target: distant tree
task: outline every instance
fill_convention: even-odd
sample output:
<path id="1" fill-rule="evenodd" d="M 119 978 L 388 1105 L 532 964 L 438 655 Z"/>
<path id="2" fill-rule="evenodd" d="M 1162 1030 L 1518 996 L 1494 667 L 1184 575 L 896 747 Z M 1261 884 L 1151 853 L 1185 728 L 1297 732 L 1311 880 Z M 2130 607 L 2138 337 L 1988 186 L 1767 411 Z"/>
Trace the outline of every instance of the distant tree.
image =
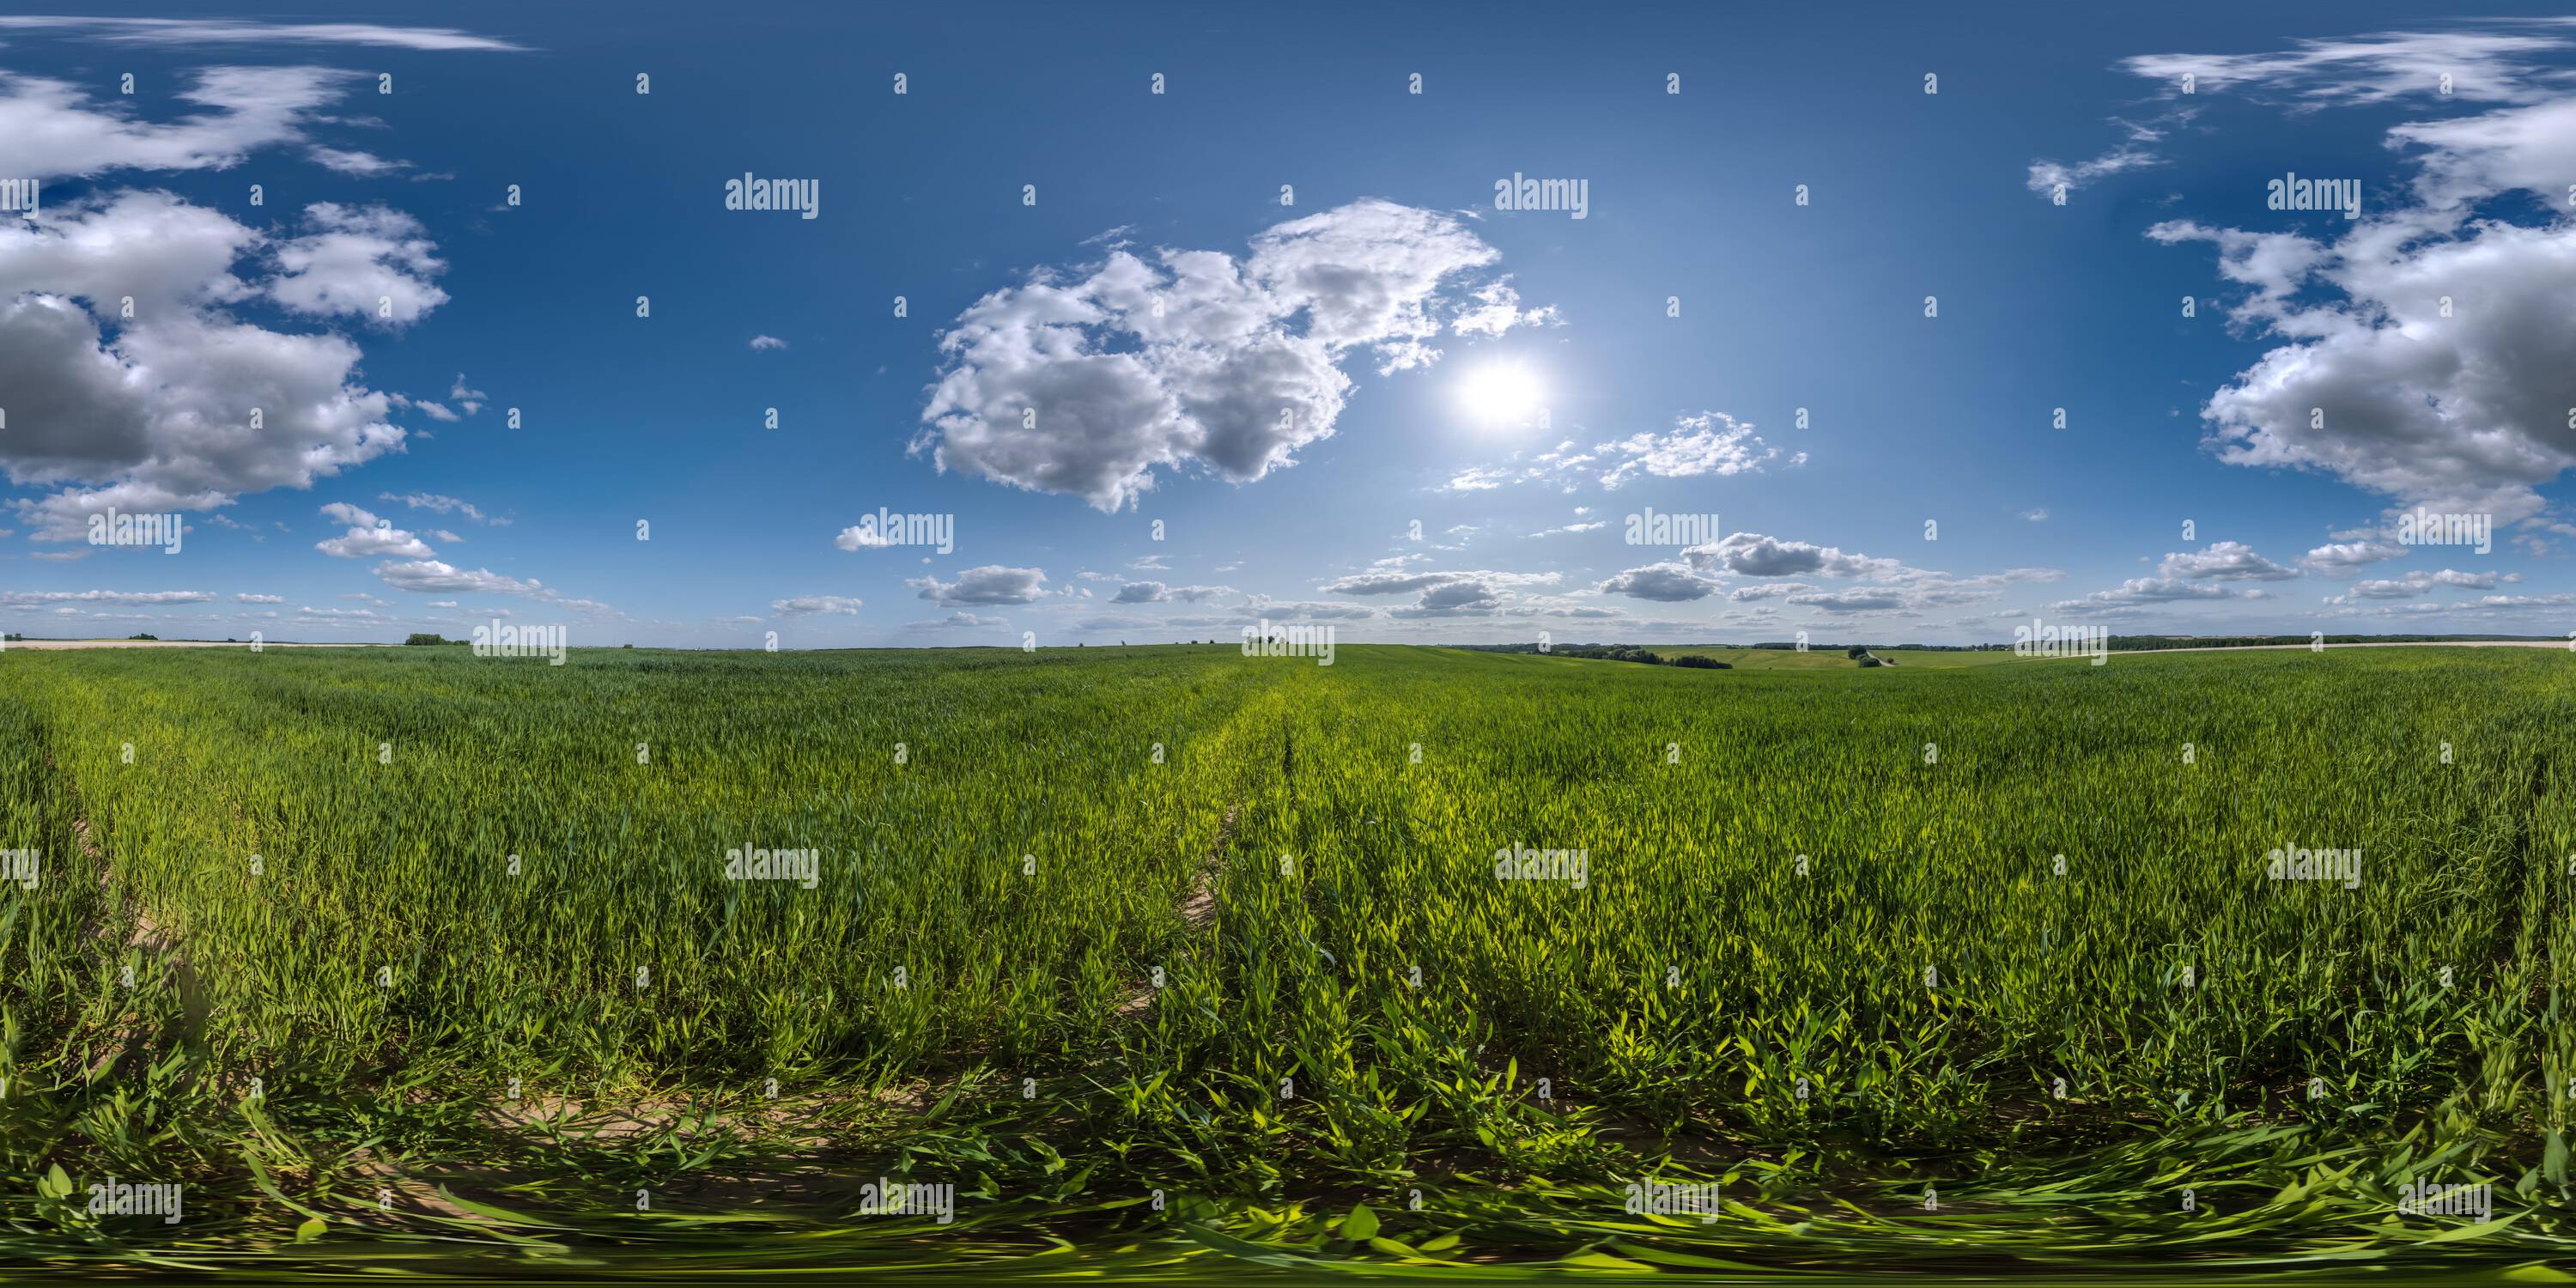
<path id="1" fill-rule="evenodd" d="M 1854 660 L 1860 659 L 1868 654 L 1868 650 L 1862 646 L 1851 646 L 1846 649 L 1846 658 Z"/>
<path id="2" fill-rule="evenodd" d="M 417 645 L 442 645 L 449 642 L 437 633 L 414 633 L 409 635 L 405 641 L 406 646 Z"/>
<path id="3" fill-rule="evenodd" d="M 1669 664 L 1678 667 L 1696 669 L 1732 669 L 1731 664 L 1700 655 L 1680 655 L 1669 660 Z"/>
<path id="4" fill-rule="evenodd" d="M 137 641 L 158 641 L 158 636 L 148 633 L 139 633 L 128 638 Z"/>

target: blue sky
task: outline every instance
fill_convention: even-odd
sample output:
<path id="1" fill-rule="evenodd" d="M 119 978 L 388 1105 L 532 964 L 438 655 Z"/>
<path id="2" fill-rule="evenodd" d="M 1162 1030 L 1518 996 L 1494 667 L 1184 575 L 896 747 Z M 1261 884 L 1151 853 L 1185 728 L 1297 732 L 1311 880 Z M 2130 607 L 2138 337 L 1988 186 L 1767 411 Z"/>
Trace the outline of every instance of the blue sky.
<path id="1" fill-rule="evenodd" d="M 2168 7 L 2137 15 L 1998 5 L 1974 22 L 1898 7 L 1750 15 L 1695 4 L 1569 16 L 1550 7 L 939 6 L 465 6 L 286 14 L 188 6 L 0 18 L 0 178 L 35 181 L 38 210 L 0 216 L 0 619 L 22 633 L 369 640 L 493 621 L 566 624 L 574 643 L 813 647 L 1235 638 L 1250 621 L 1331 621 L 1343 640 L 2003 641 L 2031 618 L 2133 631 L 2563 631 L 2576 627 L 2562 472 L 2576 457 L 2576 26 L 2507 9 L 2438 21 L 2394 7 Z M 181 549 L 92 543 L 89 518 L 106 510 L 184 521 Z M 2293 175 L 2353 182 L 2358 212 L 2272 208 L 2267 184 Z M 1498 179 L 1582 180 L 1583 211 L 1496 209 Z M 815 211 L 726 209 L 727 179 L 812 181 Z M 1631 515 L 1715 516 L 1695 540 L 1629 544 Z M 931 517 L 947 551 L 867 526 L 880 512 Z M 2397 519 L 2422 511 L 2488 546 L 2420 543 Z"/>

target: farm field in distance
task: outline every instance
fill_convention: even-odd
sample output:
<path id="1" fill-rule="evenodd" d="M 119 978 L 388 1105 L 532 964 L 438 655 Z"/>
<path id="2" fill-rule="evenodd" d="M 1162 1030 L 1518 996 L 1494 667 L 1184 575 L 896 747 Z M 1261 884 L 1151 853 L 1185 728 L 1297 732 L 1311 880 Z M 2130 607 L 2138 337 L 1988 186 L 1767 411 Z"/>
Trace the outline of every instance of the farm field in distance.
<path id="1" fill-rule="evenodd" d="M 1862 669 L 1856 660 L 1846 656 L 1842 648 L 1808 650 L 1737 648 L 1721 646 L 1686 645 L 1654 647 L 1660 657 L 1700 656 L 1723 662 L 1733 669 L 1777 669 L 1820 670 Z M 2008 650 L 1873 649 L 1875 655 L 1900 667 L 1952 668 L 1988 665 L 2019 660 Z"/>
<path id="2" fill-rule="evenodd" d="M 280 1274 L 436 1273 L 491 1256 L 682 1273 L 929 1268 L 1201 1278 L 1401 1267 L 1814 1276 L 1861 1259 L 1929 1278 L 2238 1265 L 2225 1275 L 2470 1270 L 2564 1277 L 2576 1026 L 2563 1009 L 2576 949 L 2576 659 L 2548 649 L 2242 652 L 2023 662 L 2006 653 L 1897 653 L 1897 669 L 1743 663 L 1733 672 L 1417 647 L 1344 645 L 1329 667 L 1221 646 L 770 654 L 575 650 L 564 667 L 437 648 L 0 653 L 0 1198 L 0 1261 L 72 1269 L 247 1267 Z M 184 1180 L 184 1240 L 85 1214 L 69 1175 Z M 2492 1217 L 2397 1214 L 2431 1187 L 2491 1185 Z M 922 1199 L 917 1211 L 851 1218 L 880 1192 Z"/>

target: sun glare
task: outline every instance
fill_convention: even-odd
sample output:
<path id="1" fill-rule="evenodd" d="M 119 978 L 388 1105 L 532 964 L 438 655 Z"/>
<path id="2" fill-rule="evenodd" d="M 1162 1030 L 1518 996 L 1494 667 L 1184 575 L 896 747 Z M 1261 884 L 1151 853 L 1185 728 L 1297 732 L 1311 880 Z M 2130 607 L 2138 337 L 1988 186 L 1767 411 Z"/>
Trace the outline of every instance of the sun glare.
<path id="1" fill-rule="evenodd" d="M 1517 363 L 1493 362 L 1466 372 L 1457 391 L 1462 406 L 1478 423 L 1486 425 L 1518 425 L 1539 414 L 1546 392 L 1536 373 Z"/>

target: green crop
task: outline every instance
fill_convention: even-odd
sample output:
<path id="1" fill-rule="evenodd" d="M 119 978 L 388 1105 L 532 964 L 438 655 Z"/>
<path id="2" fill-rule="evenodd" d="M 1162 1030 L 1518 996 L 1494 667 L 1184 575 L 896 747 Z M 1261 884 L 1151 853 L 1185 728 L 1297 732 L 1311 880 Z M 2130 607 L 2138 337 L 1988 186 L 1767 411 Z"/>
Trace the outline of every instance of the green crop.
<path id="1" fill-rule="evenodd" d="M 265 1273 L 937 1269 L 1178 1277 L 1420 1268 L 1459 1277 L 1586 1269 L 1753 1276 L 1900 1266 L 1923 1277 L 2215 1266 L 2217 1277 L 2526 1266 L 2567 1260 L 2576 941 L 2576 659 L 2548 650 L 2366 649 L 1937 666 L 1696 669 L 1431 649 L 1343 647 L 1331 667 L 1226 648 L 775 654 L 574 653 L 565 667 L 431 649 L 24 653 L 0 656 L 0 849 L 35 853 L 39 879 L 0 890 L 0 1260 L 83 1269 L 260 1266 Z M 86 1187 L 107 1178 L 186 1184 L 184 1223 L 85 1211 Z M 949 1185 L 953 1219 L 866 1213 L 863 1184 Z M 1718 1186 L 1715 1219 L 1625 1211 L 1630 1186 Z M 2491 1184 L 2489 1216 L 2413 1212 L 2410 1185 Z M 2352 879 L 2273 880 L 2272 851 L 2355 855 Z"/>

